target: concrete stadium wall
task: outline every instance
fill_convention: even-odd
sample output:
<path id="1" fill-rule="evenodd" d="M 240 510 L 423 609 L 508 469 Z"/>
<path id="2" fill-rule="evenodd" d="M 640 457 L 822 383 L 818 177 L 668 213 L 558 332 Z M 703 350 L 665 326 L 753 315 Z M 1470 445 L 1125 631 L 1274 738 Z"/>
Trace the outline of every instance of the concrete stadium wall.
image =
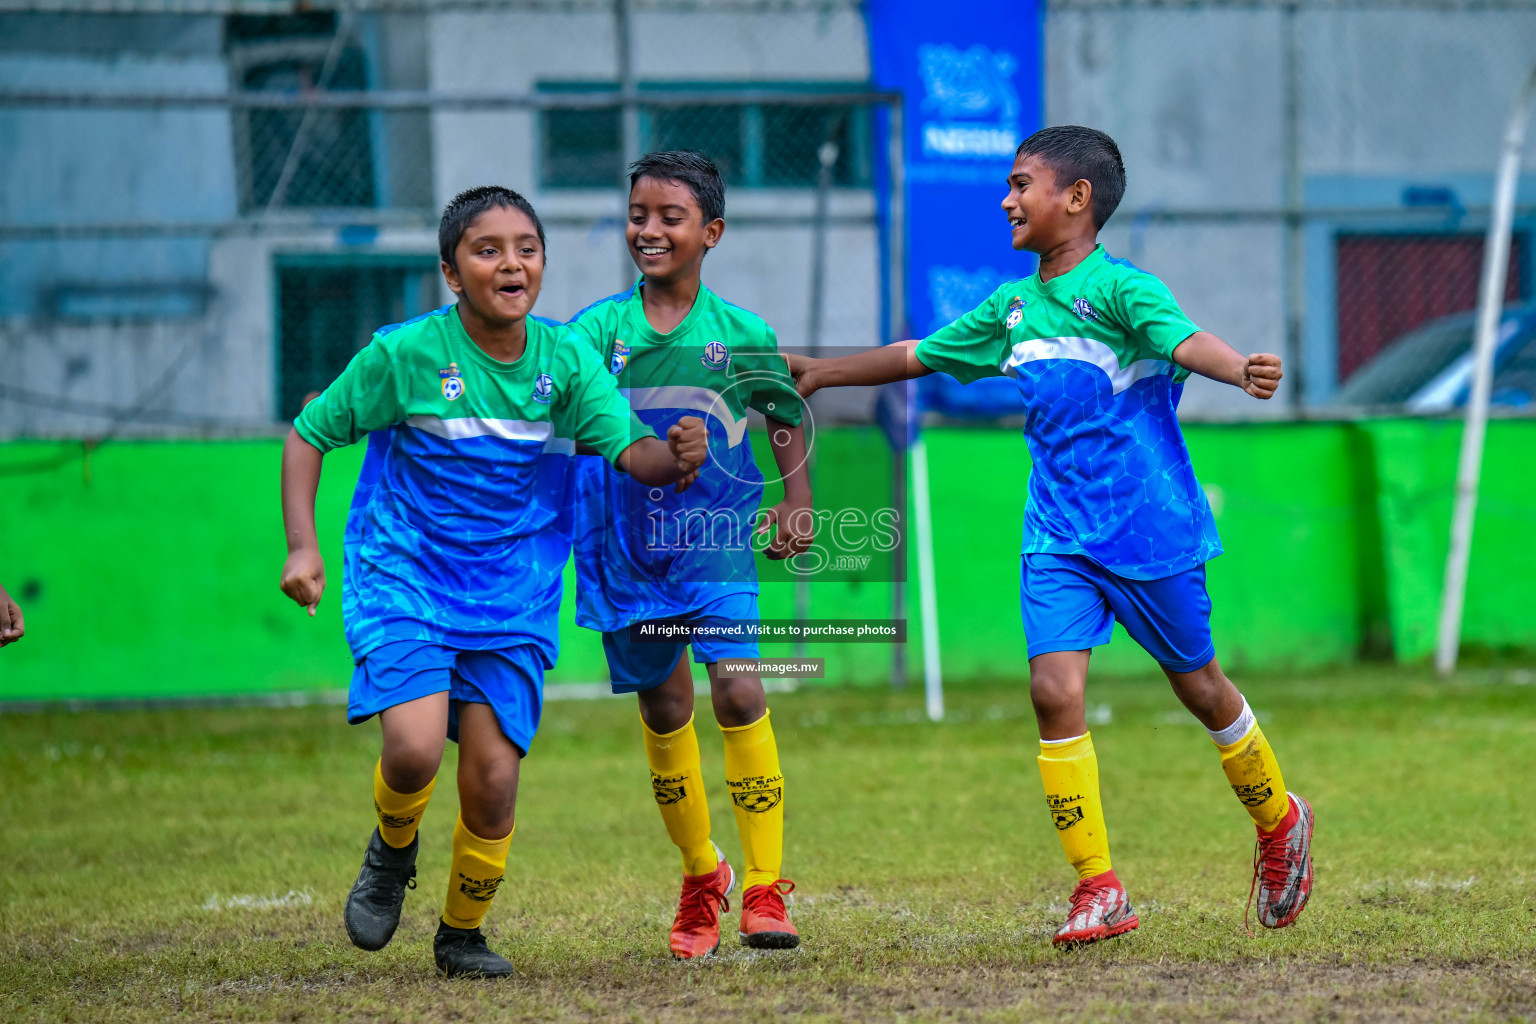
<path id="1" fill-rule="evenodd" d="M 1052 0 L 1045 26 L 1046 123 L 1095 125 L 1113 135 L 1122 151 L 1129 178 L 1123 203 L 1100 237 L 1108 249 L 1164 279 L 1194 321 L 1245 351 L 1284 351 L 1286 315 L 1284 222 L 1261 215 L 1286 203 L 1284 16 L 1280 5 L 1174 5 L 1138 0 L 1109 4 L 1086 0 Z M 1467 207 L 1487 206 L 1491 193 L 1493 161 L 1510 102 L 1530 67 L 1530 40 L 1536 37 L 1536 10 L 1527 5 L 1447 4 L 1436 10 L 1398 5 L 1303 5 L 1297 12 L 1300 165 L 1309 217 L 1305 383 L 1309 405 L 1326 405 L 1338 386 L 1337 305 L 1350 302 L 1332 275 L 1338 235 L 1393 230 L 1388 220 L 1345 216 L 1347 209 L 1406 209 L 1409 188 L 1441 188 Z M 1263 418 L 1285 413 L 1281 403 L 1255 404 L 1233 389 L 1195 378 L 1180 403 L 1185 418 Z M 1482 232 L 1487 221 L 1477 214 L 1396 222 L 1417 232 Z M 1536 147 L 1526 147 L 1521 205 L 1528 204 Z M 1151 215 L 1173 211 L 1197 214 L 1186 220 L 1158 220 Z"/>
<path id="2" fill-rule="evenodd" d="M 340 533 L 362 449 L 339 451 L 328 460 L 318 505 L 331 588 L 314 621 L 286 602 L 275 588 L 283 554 L 277 491 L 278 444 L 266 441 L 118 442 L 86 454 L 80 443 L 18 442 L 0 446 L 5 511 L 0 536 L 0 580 L 24 604 L 30 635 L 0 653 L 0 701 L 169 697 L 338 689 L 351 670 L 339 610 Z M 1219 656 L 1231 669 L 1275 671 L 1384 656 L 1416 661 L 1431 653 L 1460 425 L 1420 419 L 1353 423 L 1189 425 L 1185 428 L 1198 472 L 1211 498 L 1227 551 L 1208 568 Z M 1030 462 L 1015 431 L 938 429 L 930 431 L 941 641 L 948 680 L 1026 676 L 1025 647 L 1016 607 L 1019 523 Z M 1536 420 L 1491 423 L 1467 605 L 1465 642 L 1487 648 L 1536 648 L 1536 477 L 1529 472 Z M 817 501 L 828 508 L 888 487 L 888 452 L 873 430 L 824 433 L 818 444 Z M 813 586 L 812 616 L 886 617 L 890 586 L 846 581 Z M 879 684 L 888 680 L 892 651 L 883 645 L 820 645 L 808 653 L 828 658 L 828 681 Z M 561 622 L 562 661 L 552 680 L 589 681 L 605 677 L 598 637 L 573 625 L 569 591 Z M 1151 671 L 1148 658 L 1122 635 L 1095 656 L 1096 672 Z M 766 617 L 788 617 L 794 604 L 791 584 L 765 583 L 762 607 Z"/>

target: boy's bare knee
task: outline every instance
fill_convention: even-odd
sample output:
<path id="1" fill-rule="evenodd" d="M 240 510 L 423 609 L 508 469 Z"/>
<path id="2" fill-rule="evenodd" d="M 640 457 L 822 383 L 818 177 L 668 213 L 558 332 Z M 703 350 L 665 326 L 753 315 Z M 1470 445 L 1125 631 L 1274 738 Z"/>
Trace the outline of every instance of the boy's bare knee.
<path id="1" fill-rule="evenodd" d="M 1030 693 L 1042 739 L 1063 739 L 1082 734 L 1086 729 L 1084 702 L 1088 656 L 1088 651 L 1064 651 L 1035 656 L 1030 661 Z"/>
<path id="2" fill-rule="evenodd" d="M 1220 729 L 1231 723 L 1241 712 L 1243 698 L 1214 658 L 1205 665 L 1190 672 L 1165 671 L 1175 694 L 1188 710 L 1209 729 Z"/>
<path id="3" fill-rule="evenodd" d="M 433 781 L 440 767 L 444 743 L 440 738 L 435 741 L 422 737 L 402 737 L 386 742 L 381 757 L 381 770 L 386 784 L 395 791 L 403 794 L 418 793 Z"/>
<path id="4" fill-rule="evenodd" d="M 677 688 L 664 685 L 650 690 L 642 691 L 638 695 L 642 720 L 651 731 L 658 734 L 668 734 L 684 727 L 693 715 L 693 702 L 691 689 L 680 693 Z"/>
<path id="5" fill-rule="evenodd" d="M 720 725 L 731 728 L 749 725 L 759 720 L 767 713 L 765 693 L 760 678 L 750 676 L 718 678 L 712 680 L 712 702 L 717 721 Z"/>
<path id="6" fill-rule="evenodd" d="M 518 763 L 515 756 L 502 757 L 485 757 L 465 758 L 461 764 L 461 775 L 477 794 L 492 796 L 502 794 L 510 795 L 515 792 L 518 776 Z"/>
<path id="7" fill-rule="evenodd" d="M 694 697 L 691 670 L 685 649 L 679 656 L 670 674 L 660 685 L 638 693 L 641 718 L 647 728 L 658 735 L 672 733 L 687 725 L 694 713 Z"/>
<path id="8" fill-rule="evenodd" d="M 1069 711 L 1082 700 L 1081 690 L 1071 680 L 1056 676 L 1046 676 L 1032 675 L 1030 682 L 1030 697 L 1037 714 L 1058 713 Z"/>
<path id="9" fill-rule="evenodd" d="M 492 841 L 504 838 L 513 828 L 515 803 L 509 794 L 505 799 L 490 798 L 470 799 L 461 793 L 460 816 L 465 828 L 476 837 Z"/>
<path id="10" fill-rule="evenodd" d="M 483 839 L 498 839 L 510 832 L 514 814 L 519 765 L 515 757 L 489 757 L 465 758 L 461 756 L 459 779 L 461 814 L 466 828 Z"/>

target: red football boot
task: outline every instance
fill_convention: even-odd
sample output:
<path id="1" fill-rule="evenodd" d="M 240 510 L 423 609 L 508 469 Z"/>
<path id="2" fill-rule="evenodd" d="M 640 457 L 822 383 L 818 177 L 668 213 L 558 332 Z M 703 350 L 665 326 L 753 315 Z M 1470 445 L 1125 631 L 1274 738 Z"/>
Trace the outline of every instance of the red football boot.
<path id="1" fill-rule="evenodd" d="M 1112 870 L 1081 880 L 1072 893 L 1067 920 L 1053 937 L 1053 944 L 1071 948 L 1119 935 L 1139 927 L 1139 919 L 1131 908 L 1125 889 Z"/>
<path id="2" fill-rule="evenodd" d="M 670 934 L 670 948 L 675 958 L 684 960 L 711 955 L 719 945 L 719 914 L 729 908 L 728 895 L 734 887 L 734 872 L 716 847 L 719 864 L 714 871 L 700 876 L 684 876 L 678 909 Z"/>
<path id="3" fill-rule="evenodd" d="M 1313 864 L 1310 850 L 1314 826 L 1312 807 L 1306 800 L 1293 793 L 1288 793 L 1290 804 L 1286 817 L 1269 834 L 1258 828 L 1254 864 L 1254 877 L 1249 899 L 1250 908 L 1256 901 L 1258 921 L 1265 927 L 1273 929 L 1287 927 L 1295 921 L 1307 904 L 1313 886 Z"/>
<path id="4" fill-rule="evenodd" d="M 801 942 L 797 931 L 789 920 L 783 898 L 794 890 L 794 883 L 786 879 L 779 879 L 772 883 L 756 885 L 746 889 L 743 895 L 739 931 L 740 942 L 750 947 L 762 949 L 784 949 L 796 947 Z"/>

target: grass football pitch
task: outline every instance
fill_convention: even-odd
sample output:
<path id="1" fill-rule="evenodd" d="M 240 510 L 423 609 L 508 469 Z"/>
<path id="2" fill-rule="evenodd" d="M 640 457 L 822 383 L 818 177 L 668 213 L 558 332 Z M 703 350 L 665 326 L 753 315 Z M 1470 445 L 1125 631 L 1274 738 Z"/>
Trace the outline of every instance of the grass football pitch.
<path id="1" fill-rule="evenodd" d="M 1115 866 L 1143 920 L 1139 932 L 1071 954 L 1050 948 L 1073 882 L 1043 807 L 1027 693 L 1021 683 L 951 691 L 948 723 L 921 721 L 921 693 L 810 689 L 770 698 L 787 778 L 787 875 L 798 883 L 791 910 L 806 942 L 796 952 L 750 953 L 734 943 L 734 910 L 717 958 L 674 964 L 665 949 L 680 867 L 652 803 L 633 700 L 552 703 L 524 775 L 508 876 L 486 925 L 493 945 L 521 971 L 508 983 L 439 980 L 430 953 L 455 811 L 451 752 L 423 829 L 419 881 L 392 946 L 371 955 L 349 946 L 340 911 L 373 819 L 369 784 L 378 731 L 345 726 L 338 707 L 0 713 L 0 1019 L 7 1021 L 546 1021 L 723 1021 L 791 1015 L 800 1020 L 1529 1020 L 1536 1016 L 1536 813 L 1536 686 L 1529 671 L 1485 668 L 1446 686 L 1422 671 L 1381 668 L 1240 679 L 1277 750 L 1289 785 L 1315 803 L 1315 896 L 1296 927 L 1244 933 L 1253 831 L 1226 785 L 1211 743 L 1159 679 L 1095 680 L 1089 687 Z M 721 745 L 701 701 L 701 736 L 717 839 L 738 866 L 739 846 L 721 778 Z"/>

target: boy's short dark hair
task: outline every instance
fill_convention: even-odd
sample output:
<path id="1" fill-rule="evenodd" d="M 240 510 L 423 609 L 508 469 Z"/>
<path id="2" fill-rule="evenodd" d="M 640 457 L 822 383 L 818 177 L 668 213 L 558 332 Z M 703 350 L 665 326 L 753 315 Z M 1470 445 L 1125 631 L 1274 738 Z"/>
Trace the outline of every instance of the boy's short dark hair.
<path id="1" fill-rule="evenodd" d="M 1074 124 L 1042 128 L 1023 141 L 1017 149 L 1016 158 L 1027 155 L 1036 156 L 1056 174 L 1058 188 L 1063 188 L 1080 179 L 1088 180 L 1093 188 L 1091 200 L 1095 229 L 1102 228 L 1121 202 L 1125 191 L 1126 179 L 1123 161 L 1117 145 L 1109 135 L 1096 129 Z"/>
<path id="2" fill-rule="evenodd" d="M 669 181 L 688 186 L 701 210 L 705 224 L 723 217 L 725 206 L 725 186 L 718 167 L 709 157 L 694 151 L 679 150 L 649 153 L 630 165 L 630 185 L 632 190 L 641 179 L 648 178 Z"/>
<path id="3" fill-rule="evenodd" d="M 493 208 L 512 208 L 523 212 L 534 224 L 542 250 L 547 251 L 544 228 L 531 203 L 519 192 L 500 186 L 480 186 L 462 191 L 445 206 L 440 223 L 438 232 L 441 260 L 457 271 L 455 253 L 457 245 L 469 227 L 480 215 Z"/>

